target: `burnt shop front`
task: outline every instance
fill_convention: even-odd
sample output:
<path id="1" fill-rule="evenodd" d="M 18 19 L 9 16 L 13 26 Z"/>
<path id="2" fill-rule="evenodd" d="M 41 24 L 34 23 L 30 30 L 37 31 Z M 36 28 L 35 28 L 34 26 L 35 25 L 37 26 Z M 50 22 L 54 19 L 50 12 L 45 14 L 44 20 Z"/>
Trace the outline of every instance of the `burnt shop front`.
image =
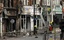
<path id="1" fill-rule="evenodd" d="M 3 35 L 14 32 L 16 29 L 16 17 L 10 17 L 6 18 L 3 18 L 2 22 L 3 20 L 2 25 L 2 26 L 3 30 L 2 28 L 3 32 L 2 31 Z"/>

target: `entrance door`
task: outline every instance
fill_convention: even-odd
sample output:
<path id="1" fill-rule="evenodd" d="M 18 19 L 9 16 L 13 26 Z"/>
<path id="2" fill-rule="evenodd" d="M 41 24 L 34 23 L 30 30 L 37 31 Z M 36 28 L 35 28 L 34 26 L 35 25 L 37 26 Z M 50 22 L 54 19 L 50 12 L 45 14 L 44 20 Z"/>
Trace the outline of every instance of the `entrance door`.
<path id="1" fill-rule="evenodd" d="M 23 28 L 25 32 L 30 30 L 30 24 L 31 26 L 30 21 L 30 16 L 28 15 L 22 15 L 21 19 L 22 17 L 21 22 L 22 30 Z"/>

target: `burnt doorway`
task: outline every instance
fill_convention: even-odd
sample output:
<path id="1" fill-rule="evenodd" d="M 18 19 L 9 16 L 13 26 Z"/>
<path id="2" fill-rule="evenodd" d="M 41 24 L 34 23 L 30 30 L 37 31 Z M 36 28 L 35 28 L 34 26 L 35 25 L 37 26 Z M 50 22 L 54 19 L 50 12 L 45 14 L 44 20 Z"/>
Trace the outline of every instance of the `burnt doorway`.
<path id="1" fill-rule="evenodd" d="M 11 32 L 15 30 L 16 30 L 16 18 L 14 17 L 8 17 L 6 20 L 6 26 L 7 24 L 6 29 L 7 32 Z"/>

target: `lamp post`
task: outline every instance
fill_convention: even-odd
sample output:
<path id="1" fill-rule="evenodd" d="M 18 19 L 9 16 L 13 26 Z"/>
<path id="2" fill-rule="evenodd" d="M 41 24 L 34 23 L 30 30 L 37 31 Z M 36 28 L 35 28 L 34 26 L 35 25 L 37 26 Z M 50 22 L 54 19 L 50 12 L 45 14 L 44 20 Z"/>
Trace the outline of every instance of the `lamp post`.
<path id="1" fill-rule="evenodd" d="M 34 7 L 33 11 L 34 15 L 33 13 L 34 19 L 34 27 L 35 25 L 35 0 L 33 0 L 33 9 Z"/>

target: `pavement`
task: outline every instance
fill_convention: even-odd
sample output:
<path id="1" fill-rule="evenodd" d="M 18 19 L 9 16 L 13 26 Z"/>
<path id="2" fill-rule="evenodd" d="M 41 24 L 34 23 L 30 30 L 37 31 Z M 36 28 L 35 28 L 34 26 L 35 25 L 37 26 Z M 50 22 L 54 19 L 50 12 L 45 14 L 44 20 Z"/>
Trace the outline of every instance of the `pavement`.
<path id="1" fill-rule="evenodd" d="M 38 38 L 35 38 L 35 36 L 29 36 L 19 37 L 15 37 L 3 39 L 0 39 L 1 40 L 43 40 L 43 35 L 38 35 Z"/>

